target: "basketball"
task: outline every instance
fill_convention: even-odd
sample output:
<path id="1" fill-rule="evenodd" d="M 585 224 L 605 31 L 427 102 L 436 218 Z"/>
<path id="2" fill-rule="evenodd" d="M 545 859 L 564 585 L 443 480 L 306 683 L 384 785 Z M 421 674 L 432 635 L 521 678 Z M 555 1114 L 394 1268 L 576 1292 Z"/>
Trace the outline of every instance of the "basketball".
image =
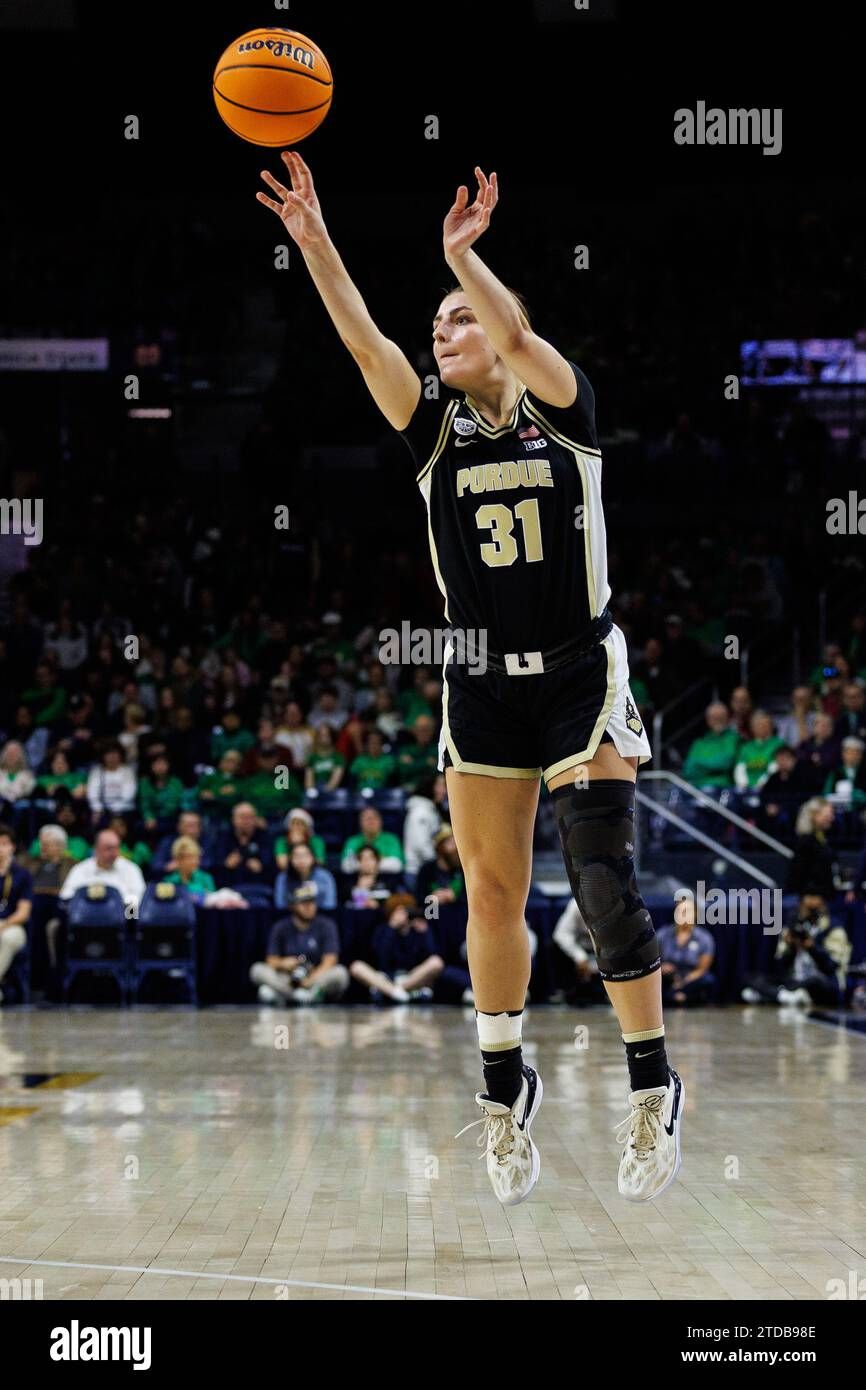
<path id="1" fill-rule="evenodd" d="M 213 95 L 219 115 L 231 131 L 246 141 L 259 146 L 282 147 L 295 145 L 319 126 L 329 110 L 333 93 L 333 79 L 328 61 L 315 43 L 303 34 L 280 28 L 257 28 L 243 34 L 226 48 L 216 66 L 213 79 Z"/>

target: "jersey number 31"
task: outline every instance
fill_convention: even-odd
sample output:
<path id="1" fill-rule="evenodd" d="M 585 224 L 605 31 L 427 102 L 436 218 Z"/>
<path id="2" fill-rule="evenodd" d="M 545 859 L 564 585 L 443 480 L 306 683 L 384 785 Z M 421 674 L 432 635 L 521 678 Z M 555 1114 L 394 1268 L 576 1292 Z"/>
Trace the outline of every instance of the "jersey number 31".
<path id="1" fill-rule="evenodd" d="M 525 557 L 527 562 L 541 561 L 543 557 L 538 500 L 534 498 L 521 501 L 513 509 L 501 504 L 489 504 L 481 506 L 474 514 L 478 528 L 491 528 L 491 541 L 480 544 L 481 556 L 485 563 L 491 567 L 512 565 L 518 557 L 518 546 L 513 533 L 516 517 L 522 524 L 524 540 Z"/>

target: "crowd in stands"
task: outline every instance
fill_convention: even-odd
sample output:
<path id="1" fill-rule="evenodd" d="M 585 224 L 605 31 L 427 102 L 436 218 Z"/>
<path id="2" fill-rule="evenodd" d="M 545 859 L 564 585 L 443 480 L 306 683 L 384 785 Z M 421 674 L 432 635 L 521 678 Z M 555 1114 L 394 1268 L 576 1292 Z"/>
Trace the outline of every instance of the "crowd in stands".
<path id="1" fill-rule="evenodd" d="M 265 899 L 282 912 L 334 911 L 344 906 L 378 909 L 386 926 L 394 913 L 400 929 L 377 939 L 375 959 L 334 973 L 328 941 L 320 942 L 316 997 L 328 998 L 354 978 L 385 999 L 432 988 L 438 962 L 430 904 L 466 901 L 463 874 L 448 818 L 445 777 L 437 771 L 442 679 L 431 667 L 386 667 L 378 659 L 370 627 L 346 634 L 340 613 L 329 609 L 311 632 L 291 634 L 284 622 L 247 610 L 207 644 L 183 643 L 171 650 L 142 635 L 133 661 L 123 655 L 129 624 L 107 605 L 90 625 L 64 600 L 53 623 L 39 625 L 21 592 L 0 641 L 0 662 L 24 675 L 0 696 L 0 816 L 17 848 L 18 900 L 28 884 L 66 903 L 78 889 L 98 881 L 116 887 L 126 903 L 137 907 L 149 881 L 179 884 L 201 905 L 235 907 Z M 796 849 L 785 888 L 830 902 L 840 888 L 833 827 L 843 812 L 862 815 L 866 802 L 866 670 L 858 615 L 845 650 L 833 643 L 781 713 L 753 707 L 751 692 L 741 685 L 706 708 L 706 731 L 687 749 L 681 774 L 696 787 L 741 798 L 743 811 L 756 824 Z M 713 980 L 701 937 L 674 939 L 686 927 L 672 923 L 670 996 L 676 1002 L 705 997 Z M 651 684 L 666 647 L 652 636 L 640 648 L 632 640 L 633 690 L 645 719 L 655 706 Z M 354 819 L 353 832 L 326 843 L 316 824 L 317 811 L 342 796 L 342 823 Z M 277 934 L 255 980 L 265 997 L 273 997 L 275 961 L 301 954 Z M 14 888 L 0 910 L 0 972 L 18 940 Z M 665 626 L 669 645 L 685 641 L 700 651 L 700 637 L 673 614 Z M 860 864 L 847 899 L 863 894 L 866 864 Z M 385 984 L 389 960 L 410 984 Z"/>

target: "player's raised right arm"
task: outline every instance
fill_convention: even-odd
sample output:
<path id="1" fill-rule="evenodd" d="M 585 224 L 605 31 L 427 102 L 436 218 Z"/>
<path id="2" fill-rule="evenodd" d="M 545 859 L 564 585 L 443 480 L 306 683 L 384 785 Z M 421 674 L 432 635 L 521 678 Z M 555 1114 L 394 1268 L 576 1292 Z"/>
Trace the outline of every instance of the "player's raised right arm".
<path id="1" fill-rule="evenodd" d="M 377 405 L 393 427 L 399 431 L 408 425 L 421 394 L 421 382 L 402 350 L 379 330 L 341 260 L 325 226 L 309 169 L 297 151 L 283 151 L 282 156 L 293 184 L 290 191 L 265 170 L 261 175 L 278 197 L 274 199 L 259 191 L 256 196 L 258 200 L 276 212 L 300 250 L 325 306 L 344 344 L 358 365 Z"/>

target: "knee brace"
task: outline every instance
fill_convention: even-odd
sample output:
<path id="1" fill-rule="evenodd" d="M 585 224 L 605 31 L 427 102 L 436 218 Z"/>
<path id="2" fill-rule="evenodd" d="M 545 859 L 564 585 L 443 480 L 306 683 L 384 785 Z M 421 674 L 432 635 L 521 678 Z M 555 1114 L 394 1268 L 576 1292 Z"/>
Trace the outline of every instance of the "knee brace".
<path id="1" fill-rule="evenodd" d="M 627 779 L 589 780 L 583 788 L 564 786 L 553 790 L 554 807 L 567 873 L 573 894 L 594 943 L 601 980 L 617 982 L 644 977 L 659 968 L 661 959 L 652 919 L 640 895 L 633 870 L 635 785 Z"/>

